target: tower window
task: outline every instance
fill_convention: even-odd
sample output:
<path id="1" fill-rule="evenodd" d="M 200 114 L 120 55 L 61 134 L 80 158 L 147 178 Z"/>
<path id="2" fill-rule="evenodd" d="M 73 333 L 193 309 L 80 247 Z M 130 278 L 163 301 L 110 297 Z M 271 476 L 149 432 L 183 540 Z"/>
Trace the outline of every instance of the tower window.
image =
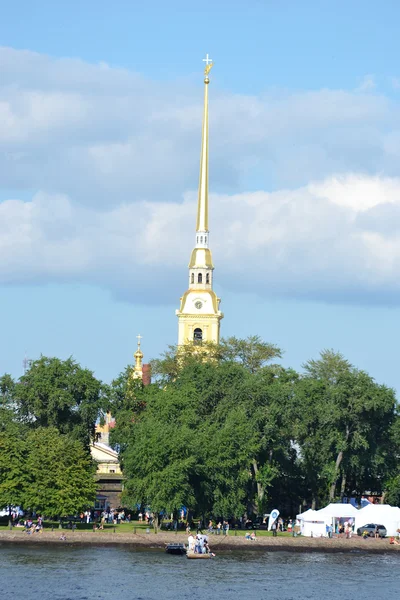
<path id="1" fill-rule="evenodd" d="M 205 238 L 205 243 L 207 243 L 207 236 L 205 236 L 205 237 L 204 240 Z"/>
<path id="2" fill-rule="evenodd" d="M 192 273 L 191 276 L 191 283 L 194 284 L 194 273 Z"/>
<path id="3" fill-rule="evenodd" d="M 198 283 L 201 284 L 202 282 L 202 275 L 200 272 L 198 275 Z"/>
<path id="4" fill-rule="evenodd" d="M 206 284 L 209 284 L 210 282 L 209 274 L 206 274 Z"/>
<path id="5" fill-rule="evenodd" d="M 202 244 L 203 242 L 203 236 L 201 236 L 200 241 Z"/>
<path id="6" fill-rule="evenodd" d="M 203 333 L 201 329 L 200 328 L 196 328 L 194 331 L 194 338 L 193 336 L 194 343 L 196 343 L 198 344 L 202 342 L 203 337 Z"/>

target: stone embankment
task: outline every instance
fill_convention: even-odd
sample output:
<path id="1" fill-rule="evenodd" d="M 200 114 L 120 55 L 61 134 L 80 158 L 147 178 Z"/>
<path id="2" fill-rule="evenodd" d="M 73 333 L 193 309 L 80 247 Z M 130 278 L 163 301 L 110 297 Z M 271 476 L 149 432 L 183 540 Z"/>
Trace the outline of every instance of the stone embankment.
<path id="1" fill-rule="evenodd" d="M 209 535 L 210 548 L 215 552 L 243 551 L 247 550 L 305 552 L 370 552 L 374 553 L 400 552 L 400 545 L 391 545 L 388 538 L 384 539 L 369 538 L 365 540 L 355 535 L 350 539 L 335 537 L 331 539 L 281 536 L 276 537 L 258 536 L 256 540 L 247 540 L 242 536 L 235 536 L 233 532 L 228 536 Z M 164 549 L 167 543 L 187 543 L 187 534 L 161 533 L 128 533 L 101 531 L 90 532 L 86 531 L 55 530 L 55 531 L 46 530 L 42 533 L 27 534 L 23 531 L 14 529 L 13 531 L 0 531 L 0 545 L 7 544 L 30 544 L 34 545 L 49 544 L 83 546 L 110 546 L 124 545 L 144 549 Z M 60 538 L 65 535 L 65 540 Z"/>

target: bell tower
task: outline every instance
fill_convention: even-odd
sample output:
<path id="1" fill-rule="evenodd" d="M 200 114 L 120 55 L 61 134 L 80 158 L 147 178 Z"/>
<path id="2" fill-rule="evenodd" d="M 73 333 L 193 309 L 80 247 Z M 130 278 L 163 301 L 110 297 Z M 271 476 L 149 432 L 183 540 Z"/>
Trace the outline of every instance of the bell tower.
<path id="1" fill-rule="evenodd" d="M 212 342 L 218 344 L 220 336 L 220 324 L 223 314 L 219 309 L 220 300 L 213 290 L 213 273 L 214 269 L 211 252 L 209 247 L 208 210 L 208 97 L 209 73 L 213 65 L 208 55 L 203 60 L 206 64 L 204 72 L 205 76 L 204 105 L 200 167 L 196 229 L 195 246 L 192 251 L 189 266 L 189 282 L 188 289 L 180 299 L 180 308 L 176 312 L 178 319 L 178 346 L 190 343 Z"/>

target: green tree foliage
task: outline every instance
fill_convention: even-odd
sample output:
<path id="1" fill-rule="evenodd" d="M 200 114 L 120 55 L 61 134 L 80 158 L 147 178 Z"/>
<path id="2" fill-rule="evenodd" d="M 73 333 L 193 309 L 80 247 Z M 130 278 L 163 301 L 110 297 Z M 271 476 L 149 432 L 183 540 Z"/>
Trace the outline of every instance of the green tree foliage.
<path id="1" fill-rule="evenodd" d="M 245 419 L 235 423 L 240 428 L 232 430 L 232 413 L 221 430 L 221 423 L 216 421 L 215 411 L 221 401 L 247 374 L 239 365 L 219 365 L 194 359 L 181 370 L 179 378 L 165 387 L 150 391 L 146 400 L 146 408 L 137 419 L 129 421 L 131 431 L 130 442 L 122 455 L 124 472 L 126 477 L 125 499 L 133 503 L 149 503 L 156 514 L 164 509 L 170 512 L 177 511 L 183 504 L 199 514 L 217 508 L 223 497 L 232 512 L 239 504 L 243 511 L 243 485 L 236 475 L 245 471 L 242 457 L 249 452 Z M 113 436 L 117 440 L 120 428 L 127 426 L 117 419 L 117 427 Z M 235 473 L 233 485 L 228 485 L 226 477 Z M 245 480 L 250 477 L 246 471 Z"/>
<path id="2" fill-rule="evenodd" d="M 250 372 L 255 373 L 273 360 L 282 356 L 281 350 L 275 345 L 262 341 L 259 336 L 250 336 L 245 339 L 239 339 L 235 337 L 223 338 L 219 345 L 212 342 L 204 342 L 200 345 L 194 342 L 188 343 L 183 346 L 170 346 L 160 359 L 151 360 L 151 372 L 153 377 L 161 379 L 164 383 L 175 380 L 186 366 L 190 365 L 193 360 L 197 361 L 230 362 L 236 362 L 240 364 Z"/>
<path id="3" fill-rule="evenodd" d="M 26 460 L 25 467 L 30 480 L 24 491 L 23 498 L 23 506 L 41 513 L 49 517 L 63 517 L 74 514 L 93 505 L 96 496 L 95 465 L 85 450 L 81 442 L 59 432 L 54 426 L 46 428 L 40 428 L 30 431 L 26 441 L 28 455 Z"/>
<path id="4" fill-rule="evenodd" d="M 217 347 L 212 345 L 172 347 L 152 366 L 159 378 L 156 384 L 137 392 L 136 405 L 140 402 L 140 410 L 121 412 L 113 436 L 115 443 L 123 442 L 121 455 L 126 481 L 126 500 L 148 504 L 157 512 L 163 510 L 174 511 L 184 504 L 197 514 L 238 515 L 247 510 L 262 513 L 274 504 L 298 507 L 303 501 L 314 505 L 347 495 L 360 495 L 366 491 L 382 492 L 386 481 L 394 498 L 398 488 L 397 458 L 399 454 L 400 436 L 396 433 L 397 405 L 393 391 L 377 383 L 367 374 L 354 368 L 341 354 L 328 350 L 304 365 L 304 376 L 271 363 L 282 354 L 276 347 L 253 337 L 246 340 L 230 338 Z"/>
<path id="5" fill-rule="evenodd" d="M 24 491 L 29 481 L 26 466 L 27 453 L 26 434 L 26 428 L 22 426 L 14 420 L 14 415 L 12 411 L 4 407 L 0 407 L 0 508 L 22 505 L 24 500 Z"/>
<path id="6" fill-rule="evenodd" d="M 20 418 L 32 427 L 55 427 L 62 433 L 68 433 L 75 439 L 80 440 L 87 448 L 94 433 L 95 424 L 101 410 L 105 405 L 105 388 L 101 382 L 95 378 L 92 372 L 82 368 L 71 358 L 64 361 L 56 358 L 49 358 L 42 356 L 39 360 L 33 361 L 29 369 L 20 379 L 13 391 L 13 400 L 15 404 Z"/>
<path id="7" fill-rule="evenodd" d="M 298 410 L 296 422 L 296 438 L 300 446 L 302 462 L 314 501 L 318 492 L 321 499 L 341 497 L 345 495 L 361 495 L 365 490 L 382 491 L 381 486 L 393 466 L 390 456 L 392 445 L 390 433 L 396 414 L 396 400 L 393 390 L 378 384 L 367 374 L 354 368 L 343 356 L 332 351 L 324 351 L 319 359 L 310 361 L 305 366 L 306 376 L 299 381 L 296 391 L 298 402 Z"/>
<path id="8" fill-rule="evenodd" d="M 10 410 L 7 414 L 0 410 L 2 419 L 0 429 L 0 507 L 13 506 L 21 506 L 25 509 L 40 512 L 48 517 L 66 516 L 93 505 L 96 494 L 95 466 L 82 443 L 67 435 L 63 435 L 54 427 L 31 429 L 15 420 Z"/>
<path id="9" fill-rule="evenodd" d="M 12 401 L 15 388 L 15 383 L 10 374 L 4 374 L 0 379 L 0 406 L 11 406 Z"/>
<path id="10" fill-rule="evenodd" d="M 129 412 L 117 416 L 117 426 L 112 435 L 115 444 L 123 443 L 122 462 L 126 479 L 125 500 L 133 504 L 139 503 L 150 504 L 154 512 L 178 510 L 183 504 L 199 514 L 212 513 L 238 516 L 248 509 L 263 508 L 268 500 L 268 490 L 281 474 L 280 464 L 293 463 L 293 452 L 291 448 L 289 408 L 293 400 L 293 381 L 295 374 L 275 366 L 263 366 L 264 360 L 248 364 L 244 359 L 209 357 L 208 351 L 194 352 L 191 347 L 187 353 L 182 353 L 176 377 L 171 377 L 170 360 L 176 356 L 169 353 L 159 371 L 170 381 L 144 389 L 141 399 L 145 408 L 133 418 Z M 270 358 L 277 356 L 279 352 L 271 352 Z"/>
<path id="11" fill-rule="evenodd" d="M 121 411 L 129 411 L 134 414 L 138 413 L 144 407 L 143 390 L 143 385 L 141 379 L 133 379 L 132 375 L 133 369 L 132 365 L 128 365 L 111 384 L 108 391 L 108 402 L 107 407 L 114 416 Z"/>
<path id="12" fill-rule="evenodd" d="M 87 370 L 82 368 L 72 359 L 62 361 L 56 358 L 43 357 L 32 363 L 29 369 L 16 384 L 8 374 L 0 377 L 0 506 L 18 505 L 25 508 L 42 512 L 49 516 L 63 516 L 74 513 L 82 508 L 93 505 L 96 493 L 95 468 L 89 452 L 89 445 L 98 416 L 105 405 L 105 387 Z"/>
<path id="13" fill-rule="evenodd" d="M 250 336 L 245 339 L 239 339 L 235 337 L 223 338 L 220 345 L 220 354 L 223 360 L 228 361 L 234 361 L 240 363 L 251 373 L 255 373 L 265 366 L 273 360 L 282 357 L 282 351 L 275 345 L 262 341 L 259 336 Z"/>

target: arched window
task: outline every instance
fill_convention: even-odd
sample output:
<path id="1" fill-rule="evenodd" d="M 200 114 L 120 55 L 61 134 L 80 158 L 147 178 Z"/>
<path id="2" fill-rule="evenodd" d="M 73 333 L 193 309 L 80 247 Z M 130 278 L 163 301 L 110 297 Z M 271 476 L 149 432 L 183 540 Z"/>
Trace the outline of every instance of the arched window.
<path id="1" fill-rule="evenodd" d="M 202 244 L 203 242 L 203 236 L 201 236 L 200 241 Z"/>
<path id="2" fill-rule="evenodd" d="M 205 236 L 205 243 L 207 243 L 207 236 Z"/>
<path id="3" fill-rule="evenodd" d="M 197 245 L 199 242 L 199 236 L 197 236 Z"/>
<path id="4" fill-rule="evenodd" d="M 194 273 L 192 273 L 191 276 L 191 283 L 194 284 Z"/>
<path id="5" fill-rule="evenodd" d="M 199 273 L 198 276 L 198 283 L 201 284 L 202 282 L 202 273 Z"/>
<path id="6" fill-rule="evenodd" d="M 210 282 L 210 278 L 208 272 L 206 275 L 206 284 L 209 284 Z"/>
<path id="7" fill-rule="evenodd" d="M 194 330 L 194 334 L 193 339 L 194 343 L 201 343 L 202 341 L 203 332 L 202 331 L 199 327 Z"/>

